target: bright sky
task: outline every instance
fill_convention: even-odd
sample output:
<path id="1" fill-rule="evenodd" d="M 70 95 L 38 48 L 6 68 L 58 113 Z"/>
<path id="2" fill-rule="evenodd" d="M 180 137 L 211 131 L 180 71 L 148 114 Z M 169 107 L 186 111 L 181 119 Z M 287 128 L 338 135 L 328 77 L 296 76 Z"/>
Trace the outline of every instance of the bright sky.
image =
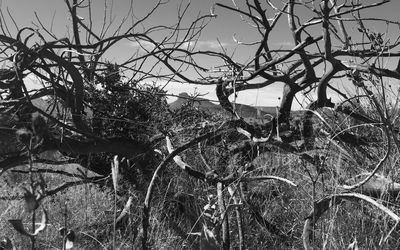
<path id="1" fill-rule="evenodd" d="M 238 46 L 233 37 L 242 42 L 253 42 L 259 40 L 259 36 L 255 30 L 242 21 L 239 15 L 217 7 L 213 10 L 217 16 L 210 24 L 202 34 L 198 44 L 203 49 L 219 49 L 218 40 L 229 53 L 235 52 L 235 59 L 243 63 L 248 62 L 255 53 L 244 46 Z M 59 38 L 70 36 L 70 20 L 63 0 L 0 0 L 0 7 L 4 16 L 9 11 L 19 27 L 32 26 L 32 22 L 38 23 L 34 12 L 39 16 L 42 23 L 56 33 Z M 237 102 L 262 106 L 275 106 L 280 104 L 278 99 L 282 94 L 282 83 L 277 83 L 265 88 L 247 92 L 238 96 Z M 177 20 L 177 10 L 181 0 L 171 0 L 169 4 L 165 5 L 148 20 L 148 26 L 162 24 L 174 24 Z M 273 49 L 293 47 L 292 39 L 287 27 L 287 18 L 283 17 L 271 35 L 269 44 Z M 182 92 L 206 94 L 208 98 L 216 100 L 214 86 L 193 86 L 185 84 L 170 84 L 166 87 L 171 93 L 176 94 Z M 232 2 L 228 0 L 193 0 L 186 19 L 187 23 L 195 18 L 198 13 L 208 14 L 216 1 L 232 6 Z M 370 12 L 371 16 L 384 16 L 395 21 L 399 20 L 400 1 L 396 0 Z M 134 44 L 127 42 L 118 44 L 108 56 L 111 61 L 119 61 L 126 57 L 128 51 L 134 49 Z M 129 9 L 131 0 L 115 0 L 112 8 L 116 24 L 125 16 Z M 153 0 L 133 0 L 134 16 L 141 17 L 146 14 L 157 1 Z M 111 0 L 93 0 L 93 17 L 100 19 L 103 15 L 104 7 L 111 8 Z M 271 1 L 278 6 L 282 4 L 281 0 Z M 373 26 L 377 31 L 384 32 L 380 26 Z M 371 3 L 378 1 L 365 0 L 360 2 Z M 239 5 L 243 0 L 235 0 Z M 355 32 L 355 28 L 351 28 L 350 32 Z M 389 32 L 395 32 L 399 33 L 398 29 Z M 346 85 L 347 83 L 339 82 L 339 84 Z M 316 29 L 316 34 L 322 33 Z M 189 1 L 183 0 L 184 5 Z M 295 104 L 295 109 L 300 106 Z M 94 24 L 95 29 L 99 28 Z M 210 64 L 214 62 L 204 62 Z"/>

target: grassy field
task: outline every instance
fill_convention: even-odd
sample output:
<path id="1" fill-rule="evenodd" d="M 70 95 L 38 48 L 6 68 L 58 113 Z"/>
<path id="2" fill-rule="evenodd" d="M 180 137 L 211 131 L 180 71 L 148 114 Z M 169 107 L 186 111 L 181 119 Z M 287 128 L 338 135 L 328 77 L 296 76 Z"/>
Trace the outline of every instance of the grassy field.
<path id="1" fill-rule="evenodd" d="M 264 153 L 253 163 L 255 167 L 249 171 L 251 176 L 263 176 L 272 175 L 294 180 L 297 187 L 274 181 L 260 181 L 247 183 L 242 188 L 247 201 L 241 200 L 242 228 L 247 249 L 303 249 L 302 237 L 304 221 L 313 209 L 313 203 L 329 194 L 335 193 L 335 189 L 339 184 L 352 177 L 360 169 L 354 169 L 354 159 L 350 159 L 346 154 L 328 147 L 323 150 L 315 150 L 314 154 L 325 159 L 323 171 L 317 169 L 294 155 L 289 155 L 276 148 L 270 146 L 263 149 Z M 57 195 L 45 198 L 40 205 L 48 211 L 49 222 L 47 229 L 36 239 L 37 249 L 62 249 L 62 237 L 58 229 L 65 227 L 74 231 L 76 236 L 75 249 L 111 249 L 113 234 L 114 194 L 110 179 L 100 184 L 84 184 L 72 187 Z M 216 188 L 191 178 L 171 164 L 156 187 L 150 221 L 150 241 L 155 249 L 198 249 L 200 239 L 198 234 L 207 219 L 204 207 L 208 204 L 215 204 Z M 379 245 L 394 223 L 386 214 L 367 203 L 355 203 L 343 202 L 324 213 L 315 225 L 313 237 L 314 243 L 319 249 L 345 249 L 356 240 L 360 249 L 395 249 L 400 247 L 399 232 L 393 231 L 385 245 Z M 23 187 L 28 185 L 28 174 L 8 172 L 2 176 L 0 218 L 1 234 L 10 238 L 18 249 L 28 249 L 30 245 L 29 238 L 16 233 L 7 220 L 18 218 L 23 219 L 26 229 L 30 227 L 31 215 L 24 212 Z M 133 199 L 127 218 L 116 227 L 117 249 L 140 249 L 142 203 L 144 198 L 144 193 L 128 187 L 118 194 L 117 211 L 119 215 L 129 195 Z M 75 178 L 53 174 L 43 174 L 48 190 Z M 238 232 L 234 210 L 229 213 L 232 250 L 238 248 Z M 398 209 L 396 202 L 397 198 L 382 194 L 379 201 L 395 211 Z M 187 151 L 184 159 L 199 169 L 203 167 L 201 162 L 196 160 L 195 152 Z M 57 169 L 63 169 L 72 174 L 77 172 L 77 165 L 67 165 Z M 225 204 L 233 204 L 232 196 L 225 190 Z M 230 159 L 226 167 L 234 169 L 236 159 Z M 392 172 L 393 179 L 397 178 L 398 172 Z M 38 164 L 37 168 L 49 168 Z M 40 208 L 35 216 L 40 217 Z M 214 150 L 215 156 L 220 152 Z M 392 161 L 397 162 L 394 155 Z"/>

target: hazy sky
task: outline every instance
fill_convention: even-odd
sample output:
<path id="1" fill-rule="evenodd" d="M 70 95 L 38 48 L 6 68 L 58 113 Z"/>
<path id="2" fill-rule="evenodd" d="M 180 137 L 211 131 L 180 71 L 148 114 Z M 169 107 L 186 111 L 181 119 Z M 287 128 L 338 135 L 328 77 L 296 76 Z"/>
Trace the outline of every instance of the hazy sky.
<path id="1" fill-rule="evenodd" d="M 260 36 L 236 14 L 217 7 L 213 10 L 217 16 L 210 24 L 202 34 L 198 44 L 203 49 L 219 49 L 218 40 L 230 54 L 235 51 L 235 59 L 243 63 L 249 62 L 255 52 L 243 46 L 239 46 L 233 39 L 234 34 L 240 42 L 253 42 L 259 40 Z M 67 36 L 71 37 L 68 33 L 70 29 L 70 20 L 63 0 L 0 0 L 0 6 L 5 16 L 9 11 L 19 27 L 32 26 L 32 22 L 38 23 L 35 16 L 35 11 L 42 22 L 48 27 L 52 27 L 52 31 L 60 38 Z M 275 106 L 279 104 L 278 98 L 282 93 L 282 83 L 277 83 L 263 89 L 255 90 L 245 94 L 240 94 L 237 101 L 243 103 L 254 105 Z M 169 4 L 165 5 L 151 17 L 146 25 L 169 24 L 177 23 L 177 10 L 181 0 L 171 0 Z M 293 45 L 292 38 L 287 27 L 287 18 L 283 17 L 275 30 L 271 33 L 270 46 L 275 49 L 282 48 L 290 49 Z M 188 23 L 196 17 L 198 13 L 207 14 L 217 0 L 192 0 L 190 8 L 185 20 Z M 184 92 L 210 93 L 208 97 L 215 100 L 214 87 L 194 86 L 178 84 L 171 84 L 166 88 L 174 94 Z M 400 1 L 395 0 L 386 5 L 368 13 L 372 16 L 384 16 L 395 21 L 399 20 Z M 127 55 L 126 51 L 134 49 L 134 44 L 127 42 L 118 44 L 108 56 L 110 60 L 119 62 Z M 157 1 L 151 0 L 133 0 L 133 12 L 138 17 L 145 15 Z M 117 23 L 129 10 L 130 0 L 115 0 L 113 6 L 113 17 Z M 93 16 L 98 19 L 103 17 L 104 7 L 111 8 L 111 1 L 93 0 Z M 380 32 L 384 32 L 384 26 L 374 25 L 373 29 Z M 300 14 L 304 13 L 304 22 L 308 19 L 305 9 L 301 10 Z M 228 0 L 217 1 L 232 6 L 232 2 Z M 349 27 L 349 33 L 356 32 L 356 27 Z M 282 4 L 281 0 L 271 1 L 277 5 Z M 321 34 L 319 25 L 314 34 Z M 371 3 L 376 1 L 366 0 L 360 2 Z M 392 32 L 399 33 L 399 29 L 395 28 Z M 235 0 L 239 5 L 242 0 Z M 345 81 L 339 84 L 347 85 Z"/>

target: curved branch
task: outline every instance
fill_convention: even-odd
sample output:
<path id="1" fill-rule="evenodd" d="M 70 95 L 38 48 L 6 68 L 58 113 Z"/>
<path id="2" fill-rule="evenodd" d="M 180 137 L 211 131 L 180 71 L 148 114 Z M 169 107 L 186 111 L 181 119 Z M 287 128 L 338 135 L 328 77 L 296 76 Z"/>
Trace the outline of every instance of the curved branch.
<path id="1" fill-rule="evenodd" d="M 313 37 L 308 37 L 304 40 L 306 41 L 301 42 L 301 30 L 296 30 L 296 26 L 294 20 L 295 15 L 294 14 L 294 6 L 295 2 L 294 0 L 290 0 L 289 2 L 288 9 L 288 21 L 290 29 L 291 29 L 294 42 L 297 46 L 295 47 L 297 47 L 303 43 L 311 43 L 309 44 L 316 42 L 321 39 L 317 38 L 314 42 L 312 38 Z M 301 46 L 298 51 L 305 68 L 305 78 L 308 79 L 314 79 L 315 77 L 315 73 L 314 69 L 311 64 L 309 59 L 306 55 L 305 50 L 304 51 L 305 46 Z"/>
<path id="2" fill-rule="evenodd" d="M 73 103 L 69 103 L 71 109 L 72 115 L 72 119 L 75 125 L 78 129 L 86 132 L 90 130 L 87 125 L 82 118 L 84 108 L 83 105 L 84 86 L 82 76 L 72 63 L 66 61 L 66 60 L 52 52 L 46 49 L 44 50 L 40 50 L 39 53 L 42 57 L 46 58 L 55 62 L 62 67 L 68 72 L 72 79 L 74 86 L 74 92 L 72 96 L 73 98 Z"/>
<path id="3" fill-rule="evenodd" d="M 34 53 L 33 57 L 28 60 L 32 61 L 39 57 L 53 61 L 58 65 L 64 68 L 69 74 L 73 82 L 74 86 L 74 92 L 72 95 L 73 102 L 68 104 L 71 108 L 73 122 L 78 129 L 84 131 L 89 131 L 88 127 L 85 123 L 82 118 L 83 112 L 83 93 L 84 95 L 83 81 L 82 77 L 79 72 L 72 63 L 69 62 L 64 59 L 48 49 L 52 46 L 58 41 L 54 42 L 50 42 L 42 46 L 37 48 L 33 51 L 31 50 L 19 41 L 13 38 L 2 35 L 0 35 L 0 41 L 11 45 L 17 47 L 18 50 L 22 50 L 28 53 Z"/>
<path id="4" fill-rule="evenodd" d="M 205 178 L 206 180 L 206 175 L 194 169 L 189 165 L 183 161 L 181 157 L 178 155 L 173 158 L 173 159 L 175 162 L 179 167 L 190 175 L 198 179 L 204 180 Z M 169 154 L 171 154 L 174 150 L 171 141 L 167 135 L 166 139 L 167 147 Z"/>
<path id="5" fill-rule="evenodd" d="M 333 206 L 339 204 L 343 200 L 352 202 L 357 201 L 363 201 L 368 203 L 385 213 L 395 221 L 395 224 L 386 236 L 382 242 L 386 242 L 386 241 L 392 232 L 397 226 L 400 220 L 399 216 L 389 209 L 376 201 L 370 197 L 362 194 L 354 193 L 346 193 L 342 194 L 334 194 L 324 198 L 320 200 L 315 203 L 314 209 L 308 216 L 304 224 L 303 232 L 302 236 L 303 240 L 303 245 L 306 250 L 310 250 L 313 249 L 310 242 L 310 238 L 313 226 L 323 214 Z"/>
<path id="6" fill-rule="evenodd" d="M 318 91 L 317 89 L 318 98 L 317 103 L 313 105 L 310 105 L 311 109 L 314 109 L 324 107 L 329 107 L 333 108 L 334 106 L 332 102 L 327 97 L 326 91 L 327 91 L 328 84 L 332 77 L 342 69 L 342 66 L 340 62 L 335 60 L 331 60 L 332 66 L 328 71 L 328 72 L 323 75 L 318 85 Z"/>
<path id="7" fill-rule="evenodd" d="M 342 188 L 346 190 L 350 191 L 363 186 L 366 183 L 375 175 L 377 174 L 378 170 L 382 167 L 383 163 L 387 160 L 390 154 L 391 150 L 391 142 L 390 138 L 391 138 L 387 130 L 386 133 L 387 141 L 387 150 L 385 154 L 377 164 L 374 169 L 366 178 L 359 182 L 355 184 L 351 185 L 343 185 Z M 386 131 L 387 129 L 387 128 L 385 129 Z"/>
<path id="8" fill-rule="evenodd" d="M 277 176 L 258 176 L 254 177 L 245 177 L 241 179 L 241 181 L 246 182 L 256 181 L 265 180 L 274 180 L 278 181 L 283 182 L 290 185 L 294 187 L 297 187 L 297 184 L 285 178 Z"/>
<path id="9" fill-rule="evenodd" d="M 216 86 L 216 94 L 221 107 L 223 108 L 230 113 L 240 119 L 240 117 L 235 111 L 229 99 L 229 97 L 226 92 L 225 89 L 227 83 L 225 82 L 221 82 L 223 83 L 218 83 Z"/>

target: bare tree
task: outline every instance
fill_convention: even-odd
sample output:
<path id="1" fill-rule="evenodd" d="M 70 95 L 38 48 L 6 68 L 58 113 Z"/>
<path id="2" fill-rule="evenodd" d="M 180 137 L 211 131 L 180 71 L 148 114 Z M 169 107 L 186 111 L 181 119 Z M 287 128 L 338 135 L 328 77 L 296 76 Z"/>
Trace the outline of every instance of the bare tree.
<path id="1" fill-rule="evenodd" d="M 400 64 L 397 60 L 399 37 L 393 34 L 400 23 L 381 17 L 371 17 L 371 11 L 391 3 L 387 0 L 370 3 L 356 0 L 346 1 L 323 0 L 319 1 L 270 1 L 248 0 L 229 4 L 217 2 L 210 14 L 196 16 L 189 24 L 182 23 L 190 5 L 179 4 L 177 23 L 171 26 L 161 25 L 146 27 L 145 23 L 166 3 L 160 0 L 143 18 L 136 18 L 131 8 L 117 26 L 115 20 L 106 18 L 112 10 L 105 7 L 105 16 L 99 30 L 95 27 L 91 11 L 92 1 L 65 0 L 65 5 L 71 17 L 72 37 L 58 37 L 37 18 L 37 29 L 25 27 L 12 32 L 3 12 L 1 16 L 0 54 L 5 66 L 0 71 L 1 115 L 0 140 L 9 146 L 0 148 L 0 167 L 2 172 L 21 164 L 25 164 L 35 155 L 48 150 L 57 150 L 65 154 L 83 155 L 101 153 L 117 154 L 135 161 L 140 156 L 154 154 L 154 145 L 167 135 L 181 134 L 183 130 L 190 130 L 189 139 L 174 150 L 170 138 L 166 136 L 168 155 L 154 166 L 149 166 L 153 178 L 148 181 L 142 216 L 142 249 L 151 247 L 148 236 L 151 204 L 155 184 L 168 164 L 173 161 L 190 176 L 217 188 L 219 212 L 217 235 L 221 231 L 223 249 L 230 249 L 230 209 L 235 208 L 239 230 L 240 246 L 244 248 L 240 205 L 245 205 L 261 227 L 280 239 L 287 239 L 291 235 L 265 219 L 244 193 L 244 184 L 267 180 L 277 180 L 297 188 L 296 182 L 281 177 L 252 173 L 252 165 L 263 153 L 275 148 L 289 155 L 294 155 L 304 166 L 304 174 L 309 178 L 312 211 L 307 218 L 303 235 L 304 248 L 310 248 L 311 231 L 325 211 L 345 201 L 364 201 L 386 213 L 398 224 L 398 216 L 386 207 L 370 199 L 379 197 L 384 191 L 382 185 L 386 187 L 391 195 L 398 194 L 399 188 L 387 176 L 394 171 L 392 165 L 383 169 L 389 158 L 398 152 L 400 146 L 396 121 L 398 117 L 398 93 L 391 88 L 391 82 L 400 79 Z M 160 80 L 214 86 L 220 105 L 230 115 L 227 119 L 198 124 L 179 130 L 168 129 L 143 140 L 124 137 L 106 136 L 89 122 L 88 110 L 96 110 L 90 99 L 90 91 L 102 84 L 106 89 L 114 86 L 106 82 L 121 82 L 115 74 L 123 70 L 128 79 L 121 85 L 128 94 L 144 91 L 137 86 L 143 82 Z M 238 41 L 238 48 L 252 53 L 251 59 L 240 61 L 221 46 L 220 50 L 199 50 L 195 47 L 208 23 L 216 18 L 219 11 L 234 13 L 260 37 L 257 41 Z M 266 88 L 277 81 L 284 85 L 277 114 L 271 119 L 255 125 L 239 115 L 230 97 L 249 90 Z M 337 151 L 346 156 L 346 164 L 352 164 L 367 172 L 343 183 L 335 169 L 327 164 L 327 157 L 337 157 Z M 202 150 L 221 144 L 233 159 L 241 158 L 234 164 L 225 164 L 227 171 L 216 171 L 217 166 L 210 166 Z M 113 65 L 106 61 L 106 53 L 125 40 L 135 43 L 141 50 L 132 50 L 129 58 Z M 184 162 L 179 156 L 188 150 L 194 150 L 196 145 L 200 150 L 199 156 L 206 166 L 204 171 Z M 284 48 L 271 42 L 274 30 L 283 29 L 282 22 L 292 41 L 290 47 Z M 293 118 L 293 103 L 307 97 L 311 100 L 301 114 L 301 124 L 296 124 Z M 51 100 L 53 109 L 44 110 L 35 105 L 35 99 L 46 97 Z M 37 77 L 44 87 L 28 92 L 27 84 L 31 76 Z M 333 176 L 329 188 L 324 186 L 327 171 Z M 379 244 L 386 244 L 395 226 Z M 213 64 L 202 65 L 202 56 Z M 225 190 L 230 188 L 229 201 Z M 374 31 L 375 26 L 385 32 Z M 352 122 L 344 127 L 346 119 Z M 315 93 L 316 98 L 312 100 L 311 93 Z M 346 88 L 337 83 L 341 80 Z M 94 169 L 103 174 L 103 169 Z M 375 134 L 371 135 L 371 126 Z"/>
<path id="2" fill-rule="evenodd" d="M 112 8 L 105 5 L 103 19 L 98 20 L 92 15 L 93 1 L 72 1 L 64 1 L 70 15 L 72 31 L 71 37 L 58 37 L 50 27 L 45 27 L 38 15 L 35 28 L 26 27 L 18 28 L 13 35 L 6 13 L 2 13 L 1 55 L 4 66 L 1 71 L 1 115 L 3 123 L 1 128 L 2 142 L 13 142 L 6 147 L 1 148 L 3 160 L 0 164 L 3 170 L 7 169 L 27 161 L 22 145 L 13 140 L 13 134 L 20 128 L 27 126 L 34 130 L 35 124 L 31 125 L 31 114 L 37 113 L 48 121 L 53 129 L 46 131 L 46 136 L 36 141 L 35 154 L 49 150 L 58 150 L 64 153 L 84 154 L 106 152 L 132 157 L 151 151 L 151 140 L 136 141 L 128 138 L 104 137 L 93 132 L 88 114 L 96 109 L 88 99 L 91 90 L 105 84 L 105 73 L 110 63 L 105 54 L 115 46 L 121 46 L 122 41 L 135 44 L 123 62 L 118 62 L 117 73 L 123 72 L 125 77 L 124 81 L 127 91 L 141 91 L 137 86 L 142 82 L 150 82 L 156 79 L 170 79 L 171 75 L 167 74 L 163 75 L 157 74 L 159 62 L 151 60 L 179 49 L 181 45 L 197 38 L 210 16 L 201 16 L 188 27 L 182 27 L 181 22 L 188 6 L 182 6 L 176 24 L 169 26 L 159 25 L 146 28 L 144 23 L 166 3 L 160 0 L 142 17 L 136 17 L 133 12 L 133 1 L 124 17 L 120 21 L 112 19 Z M 47 110 L 36 106 L 34 101 L 42 97 L 52 101 Z M 27 91 L 34 77 L 43 86 L 37 90 Z"/>
<path id="3" fill-rule="evenodd" d="M 366 193 L 376 198 L 382 194 L 382 186 L 391 181 L 386 176 L 394 171 L 393 167 L 383 167 L 393 153 L 391 145 L 393 141 L 398 151 L 399 147 L 396 122 L 398 93 L 392 86 L 400 77 L 397 49 L 399 45 L 398 22 L 377 16 L 373 16 L 373 11 L 391 3 L 387 1 L 367 2 L 359 1 L 299 1 L 291 0 L 284 2 L 249 0 L 239 3 L 233 0 L 231 5 L 216 2 L 216 12 L 226 10 L 236 13 L 260 37 L 258 41 L 238 41 L 238 47 L 253 52 L 253 57 L 246 61 L 240 61 L 222 48 L 222 52 L 204 51 L 187 53 L 188 65 L 199 72 L 204 72 L 202 65 L 192 63 L 197 53 L 221 60 L 224 64 L 215 71 L 210 69 L 195 79 L 181 72 L 174 70 L 171 62 L 176 59 L 171 56 L 161 61 L 184 82 L 195 84 L 214 85 L 220 104 L 233 118 L 225 127 L 239 131 L 259 147 L 275 146 L 288 153 L 296 155 L 303 161 L 315 167 L 316 173 L 305 170 L 312 181 L 312 194 L 313 210 L 305 227 L 303 238 L 305 248 L 309 249 L 310 226 L 317 222 L 319 217 L 331 206 L 323 197 L 331 195 L 341 201 L 347 195 L 334 193 L 354 191 Z M 262 127 L 252 125 L 239 115 L 229 97 L 253 89 L 266 88 L 277 81 L 283 83 L 283 92 L 277 115 L 271 120 L 264 123 Z M 367 172 L 350 181 L 353 185 L 344 185 L 334 184 L 330 192 L 318 191 L 316 187 L 321 180 L 324 184 L 324 173 L 329 167 L 325 157 L 333 151 L 344 153 L 351 163 Z M 287 18 L 287 32 L 292 35 L 292 47 L 285 49 L 271 42 L 271 34 L 285 18 Z M 291 115 L 294 101 L 307 97 L 311 100 L 303 109 L 301 128 L 293 123 Z M 349 194 L 350 200 L 363 200 L 375 205 L 373 201 L 355 194 Z M 370 137 L 371 126 L 382 132 L 378 137 Z M 223 232 L 223 247 L 229 249 L 229 241 Z M 386 244 L 394 227 L 379 245 Z M 374 154 L 382 148 L 386 149 L 382 157 Z M 391 214 L 397 226 L 399 216 Z M 398 193 L 398 188 L 389 188 L 389 192 Z M 372 171 L 364 167 L 364 164 L 373 165 Z M 322 150 L 322 154 L 316 154 L 309 150 Z M 377 206 L 381 210 L 390 214 L 390 210 Z M 347 127 L 343 126 L 346 120 L 352 123 Z M 260 156 L 255 154 L 247 163 Z M 310 93 L 315 93 L 316 99 L 310 97 Z M 225 181 L 217 178 L 218 183 Z M 375 177 L 382 172 L 383 176 Z"/>

